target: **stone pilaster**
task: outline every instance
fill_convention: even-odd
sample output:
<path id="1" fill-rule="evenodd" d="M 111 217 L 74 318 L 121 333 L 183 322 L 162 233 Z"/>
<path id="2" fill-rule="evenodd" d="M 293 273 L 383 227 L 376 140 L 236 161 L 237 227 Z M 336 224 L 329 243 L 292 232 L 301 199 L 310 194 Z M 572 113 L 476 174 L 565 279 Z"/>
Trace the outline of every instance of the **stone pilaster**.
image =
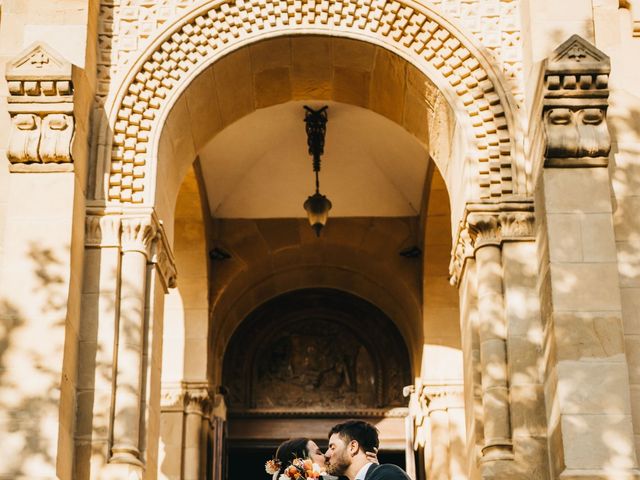
<path id="1" fill-rule="evenodd" d="M 613 224 L 608 159 L 611 143 L 606 121 L 609 65 L 609 58 L 582 38 L 574 35 L 554 52 L 544 67 L 544 81 L 540 100 L 546 137 L 543 159 L 533 159 L 543 166 L 536 177 L 535 198 L 539 220 L 536 224 L 540 278 L 539 284 L 544 340 L 544 387 L 551 469 L 553 479 L 624 479 L 640 478 L 633 440 L 628 372 L 624 350 L 617 259 Z"/>
<path id="2" fill-rule="evenodd" d="M 147 282 L 147 263 L 150 259 L 152 243 L 156 235 L 156 229 L 149 215 L 143 217 L 123 218 L 121 228 L 121 245 L 122 253 L 120 277 L 120 305 L 117 340 L 117 350 L 113 417 L 113 441 L 110 462 L 119 463 L 142 464 L 140 448 L 140 426 L 142 415 L 142 395 L 144 345 L 146 336 Z"/>
<path id="3" fill-rule="evenodd" d="M 484 414 L 484 444 L 482 448 L 482 461 L 509 460 L 513 458 L 510 422 L 509 393 L 507 379 L 506 323 L 504 307 L 501 249 L 501 235 L 497 215 L 475 213 L 468 216 L 467 220 L 474 243 L 474 250 L 477 267 L 477 288 L 479 323 L 480 358 L 482 369 L 482 399 Z"/>
<path id="4" fill-rule="evenodd" d="M 208 422 L 207 418 L 211 405 L 210 395 L 206 387 L 191 387 L 186 390 L 184 415 L 185 413 L 184 457 L 184 480 L 201 480 L 204 470 L 205 456 L 204 447 L 206 444 L 203 434 L 203 423 Z"/>
<path id="5" fill-rule="evenodd" d="M 448 385 L 423 385 L 418 393 L 418 401 L 428 421 L 429 435 L 430 440 L 427 466 L 428 478 L 436 480 L 456 480 L 466 478 L 462 469 L 464 463 L 465 453 L 460 444 L 456 447 L 456 438 L 464 428 L 464 394 L 462 385 L 446 384 Z"/>
<path id="6" fill-rule="evenodd" d="M 134 477 L 140 477 L 145 466 L 146 438 L 151 409 L 156 408 L 147 390 L 150 379 L 153 359 L 161 355 L 153 338 L 162 332 L 152 326 L 157 324 L 153 314 L 158 293 L 175 285 L 176 273 L 174 259 L 161 223 L 152 210 L 123 212 L 96 209 L 88 212 L 85 223 L 85 270 L 83 290 L 79 373 L 77 427 L 75 437 L 77 470 L 88 470 L 93 457 L 100 456 L 102 462 L 108 462 L 105 472 L 106 478 L 116 478 L 133 473 Z M 105 404 L 112 404 L 111 412 L 102 411 Z M 155 289 L 154 284 L 156 278 L 160 280 L 161 289 Z"/>
<path id="7" fill-rule="evenodd" d="M 509 322 L 506 306 L 503 250 L 508 244 L 520 245 L 533 242 L 534 226 L 533 203 L 529 200 L 507 202 L 468 204 L 454 245 L 450 267 L 451 283 L 460 287 L 463 340 L 466 346 L 465 362 L 467 401 L 471 404 L 477 400 L 479 409 L 467 408 L 467 413 L 470 417 L 468 442 L 475 443 L 482 473 L 487 478 L 497 478 L 517 471 L 512 421 L 513 413 L 511 404 L 509 350 Z M 468 454 L 475 456 L 472 447 Z"/>

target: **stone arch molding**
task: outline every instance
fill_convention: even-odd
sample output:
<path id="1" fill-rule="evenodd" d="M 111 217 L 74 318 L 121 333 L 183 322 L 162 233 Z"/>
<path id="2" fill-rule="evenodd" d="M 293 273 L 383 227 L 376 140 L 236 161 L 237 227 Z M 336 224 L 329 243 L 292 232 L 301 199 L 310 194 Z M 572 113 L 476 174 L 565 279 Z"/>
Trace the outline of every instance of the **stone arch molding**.
<path id="1" fill-rule="evenodd" d="M 216 0 L 207 2 L 192 10 L 161 33 L 132 66 L 121 87 L 113 92 L 105 104 L 112 133 L 98 159 L 107 180 L 95 197 L 110 204 L 152 205 L 154 198 L 154 165 L 163 123 L 173 104 L 195 76 L 218 59 L 236 49 L 255 41 L 280 35 L 307 34 L 342 36 L 377 44 L 398 54 L 416 66 L 438 86 L 456 111 L 466 134 L 470 147 L 467 157 L 471 169 L 464 172 L 471 184 L 470 198 L 475 199 L 498 199 L 523 190 L 520 169 L 514 162 L 516 130 L 513 102 L 499 74 L 492 66 L 488 56 L 461 32 L 429 8 L 406 0 L 282 0 L 278 1 L 256 0 L 229 2 Z"/>

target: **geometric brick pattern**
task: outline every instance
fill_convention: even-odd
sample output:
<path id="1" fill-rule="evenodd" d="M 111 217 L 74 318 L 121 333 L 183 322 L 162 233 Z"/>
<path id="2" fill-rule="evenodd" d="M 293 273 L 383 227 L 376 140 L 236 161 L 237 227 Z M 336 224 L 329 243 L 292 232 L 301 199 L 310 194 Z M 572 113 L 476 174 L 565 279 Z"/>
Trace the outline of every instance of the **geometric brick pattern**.
<path id="1" fill-rule="evenodd" d="M 439 77 L 433 79 L 437 84 L 444 85 L 456 96 L 462 109 L 459 113 L 466 117 L 473 130 L 472 152 L 476 159 L 478 196 L 482 199 L 497 198 L 513 193 L 512 163 L 512 137 L 504 109 L 507 94 L 494 84 L 488 72 L 489 61 L 476 55 L 468 41 L 455 33 L 449 25 L 427 8 L 394 0 L 282 0 L 275 2 L 263 0 L 250 0 L 236 3 L 216 3 L 209 11 L 200 9 L 169 32 L 132 75 L 117 109 L 114 124 L 110 164 L 108 202 L 140 204 L 151 200 L 145 197 L 153 136 L 160 133 L 159 117 L 170 105 L 170 99 L 181 93 L 197 68 L 214 60 L 221 50 L 269 34 L 291 34 L 302 28 L 307 33 L 336 35 L 342 32 L 362 39 L 367 37 L 415 59 L 417 63 L 428 62 Z"/>

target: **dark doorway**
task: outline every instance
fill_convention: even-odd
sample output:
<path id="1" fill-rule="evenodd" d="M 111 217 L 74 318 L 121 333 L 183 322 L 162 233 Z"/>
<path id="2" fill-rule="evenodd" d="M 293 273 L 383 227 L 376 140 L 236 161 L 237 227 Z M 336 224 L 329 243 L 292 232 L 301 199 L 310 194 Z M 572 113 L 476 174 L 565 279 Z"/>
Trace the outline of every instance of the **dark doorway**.
<path id="1" fill-rule="evenodd" d="M 229 448 L 227 461 L 228 469 L 228 473 L 227 480 L 246 480 L 250 479 L 261 480 L 269 480 L 269 476 L 265 471 L 264 465 L 266 461 L 272 457 L 277 447 L 269 448 L 252 447 L 250 448 L 238 446 Z M 405 469 L 405 452 L 401 451 L 383 451 L 379 452 L 379 459 L 380 463 L 391 463 Z M 320 445 L 321 448 L 326 448 L 326 445 Z"/>

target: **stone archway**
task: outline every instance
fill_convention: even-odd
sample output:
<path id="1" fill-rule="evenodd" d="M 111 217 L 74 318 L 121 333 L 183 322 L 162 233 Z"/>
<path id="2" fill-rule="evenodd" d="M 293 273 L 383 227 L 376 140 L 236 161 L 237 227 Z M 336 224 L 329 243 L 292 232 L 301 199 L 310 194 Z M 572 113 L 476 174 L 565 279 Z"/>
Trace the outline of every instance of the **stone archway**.
<path id="1" fill-rule="evenodd" d="M 105 204 L 127 256 L 136 259 L 135 268 L 124 262 L 120 265 L 120 284 L 143 285 L 134 291 L 114 289 L 115 303 L 128 295 L 141 300 L 149 294 L 141 262 L 145 259 L 162 267 L 172 263 L 171 251 L 174 198 L 159 200 L 158 176 L 164 175 L 179 185 L 186 169 L 194 160 L 196 147 L 170 155 L 162 165 L 163 146 L 172 141 L 165 128 L 175 113 L 175 127 L 180 128 L 180 100 L 206 71 L 242 55 L 243 49 L 289 37 L 293 39 L 336 37 L 342 41 L 359 42 L 401 59 L 404 65 L 431 81 L 457 119 L 463 150 L 456 152 L 433 152 L 432 158 L 442 173 L 455 209 L 454 219 L 460 218 L 466 202 L 473 200 L 499 201 L 525 191 L 524 170 L 517 165 L 517 123 L 510 96 L 482 49 L 428 7 L 392 2 L 373 4 L 314 4 L 314 8 L 286 8 L 282 5 L 234 5 L 206 2 L 160 33 L 140 57 L 119 87 L 113 89 L 105 105 L 107 117 L 101 127 L 101 147 L 97 148 L 94 200 L 90 203 L 100 225 L 110 223 L 103 217 Z M 210 398 L 216 397 L 204 382 L 200 385 L 180 386 L 175 393 L 168 392 L 163 408 L 174 408 L 187 418 L 189 442 L 194 443 L 199 435 L 198 418 L 208 415 Z M 114 438 L 107 441 L 109 468 L 119 463 L 136 470 L 146 454 L 139 433 L 123 424 L 114 426 Z M 139 397 L 120 400 L 119 392 L 137 389 L 146 380 L 142 372 L 118 372 L 110 421 L 115 425 L 119 409 L 130 408 L 136 418 L 142 418 L 144 405 Z M 144 318 L 134 318 L 135 328 L 144 327 Z M 162 308 L 153 311 L 161 319 Z M 238 117 L 231 116 L 222 128 Z M 115 357 L 127 354 L 124 347 Z M 117 333 L 126 340 L 126 330 Z M 159 302 L 155 293 L 152 302 Z"/>
<path id="2" fill-rule="evenodd" d="M 95 195 L 98 201 L 126 205 L 152 205 L 154 201 L 155 165 L 161 127 L 173 104 L 195 76 L 205 68 L 239 47 L 261 39 L 294 34 L 344 36 L 379 45 L 399 55 L 427 75 L 444 93 L 461 121 L 469 147 L 467 158 L 457 160 L 458 189 L 464 190 L 459 202 L 500 197 L 525 191 L 524 170 L 519 166 L 516 147 L 517 123 L 512 100 L 501 79 L 482 49 L 432 9 L 421 5 L 391 1 L 371 3 L 345 2 L 336 5 L 326 1 L 313 4 L 235 4 L 208 2 L 195 8 L 159 34 L 134 64 L 119 88 L 113 89 L 105 105 L 109 123 L 103 126 L 106 147 L 99 152 Z M 435 159 L 442 171 L 449 159 Z"/>
<path id="3" fill-rule="evenodd" d="M 257 449 L 265 456 L 270 456 L 280 442 L 297 435 L 309 436 L 326 448 L 326 434 L 334 424 L 350 418 L 360 418 L 376 425 L 380 432 L 381 455 L 413 470 L 413 448 L 407 447 L 405 422 L 408 412 L 402 389 L 411 382 L 411 367 L 407 348 L 394 322 L 373 304 L 351 294 L 335 289 L 315 288 L 295 290 L 272 299 L 256 307 L 236 330 L 225 353 L 222 384 L 226 392 L 228 411 L 229 478 L 243 478 L 260 470 L 265 460 L 252 465 L 249 455 Z"/>

